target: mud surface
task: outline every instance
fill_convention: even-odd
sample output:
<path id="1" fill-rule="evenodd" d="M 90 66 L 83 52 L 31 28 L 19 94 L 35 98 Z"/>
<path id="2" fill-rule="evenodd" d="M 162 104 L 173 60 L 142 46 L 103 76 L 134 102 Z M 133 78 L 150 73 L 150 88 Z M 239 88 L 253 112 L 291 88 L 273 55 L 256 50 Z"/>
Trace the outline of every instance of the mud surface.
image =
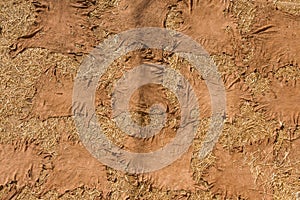
<path id="1" fill-rule="evenodd" d="M 238 0 L 234 1 L 224 0 L 137 0 L 5 0 L 0 3 L 0 185 L 0 199 L 296 199 L 296 195 L 300 190 L 300 138 L 299 124 L 300 120 L 300 65 L 300 0 L 275 1 L 259 0 L 252 1 Z M 203 160 L 198 160 L 197 155 L 209 126 L 211 111 L 210 96 L 203 77 L 190 63 L 174 54 L 155 49 L 141 50 L 129 53 L 114 61 L 99 81 L 95 103 L 98 120 L 104 126 L 106 136 L 121 148 L 135 152 L 149 152 L 164 146 L 174 138 L 180 123 L 180 106 L 175 95 L 161 85 L 149 84 L 140 88 L 131 96 L 129 107 L 132 119 L 141 126 L 149 124 L 149 107 L 158 102 L 166 108 L 167 118 L 165 126 L 159 133 L 149 139 L 137 139 L 123 133 L 112 120 L 111 96 L 117 80 L 130 70 L 143 63 L 163 64 L 181 73 L 190 83 L 198 98 L 200 113 L 200 126 L 193 144 L 189 151 L 171 165 L 157 171 L 140 175 L 125 174 L 103 165 L 89 153 L 81 143 L 71 114 L 73 83 L 81 62 L 90 51 L 107 37 L 136 27 L 160 27 L 179 31 L 189 36 L 199 43 L 210 55 L 217 65 L 226 89 L 226 120 L 223 132 L 212 153 Z"/>

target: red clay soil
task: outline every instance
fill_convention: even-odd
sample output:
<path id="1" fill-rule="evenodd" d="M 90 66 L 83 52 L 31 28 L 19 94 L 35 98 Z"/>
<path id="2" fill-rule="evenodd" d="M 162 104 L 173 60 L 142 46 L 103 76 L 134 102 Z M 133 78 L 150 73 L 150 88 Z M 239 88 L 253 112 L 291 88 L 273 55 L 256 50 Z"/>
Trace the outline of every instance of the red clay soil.
<path id="1" fill-rule="evenodd" d="M 270 87 L 270 91 L 266 94 L 258 97 L 259 108 L 257 109 L 262 109 L 266 111 L 271 119 L 278 119 L 281 123 L 294 128 L 299 124 L 300 118 L 300 106 L 298 102 L 300 101 L 300 87 L 299 82 L 288 83 L 283 81 L 279 81 L 275 79 L 271 82 Z"/>
<path id="2" fill-rule="evenodd" d="M 51 117 L 56 117 L 71 116 L 72 100 L 73 81 L 69 78 L 63 76 L 61 72 L 54 67 L 49 67 L 40 78 L 36 84 L 36 94 L 33 99 L 33 105 L 32 114 L 38 117 L 42 120 L 45 120 Z"/>
<path id="3" fill-rule="evenodd" d="M 192 148 L 190 148 L 190 150 L 186 153 L 179 159 L 170 165 L 160 170 L 154 172 L 143 174 L 142 177 L 147 180 L 150 180 L 154 187 L 166 190 L 185 190 L 194 191 L 198 189 L 205 189 L 197 184 L 193 179 L 193 173 L 191 168 L 190 165 L 192 154 Z"/>
<path id="4" fill-rule="evenodd" d="M 237 2 L 223 0 L 192 1 L 170 0 L 120 0 L 117 6 L 99 9 L 99 0 L 33 0 L 32 3 L 37 20 L 32 25 L 29 32 L 18 38 L 12 46 L 11 57 L 15 57 L 30 48 L 43 48 L 56 53 L 61 53 L 71 57 L 81 57 L 86 54 L 109 34 L 119 33 L 126 30 L 139 27 L 159 27 L 175 29 L 188 35 L 201 44 L 217 63 L 226 88 L 227 120 L 234 127 L 234 119 L 243 117 L 240 108 L 244 105 L 253 105 L 255 111 L 263 114 L 267 121 L 277 120 L 282 126 L 269 134 L 278 136 L 283 128 L 292 128 L 294 133 L 299 130 L 300 114 L 300 93 L 299 76 L 289 79 L 279 74 L 287 65 L 299 71 L 300 53 L 300 17 L 277 8 L 275 4 L 269 1 L 255 1 L 248 3 L 252 6 L 248 14 L 236 12 Z M 191 162 L 193 155 L 193 147 L 178 160 L 169 166 L 158 171 L 139 176 L 160 190 L 171 191 L 186 190 L 194 192 L 198 190 L 207 191 L 224 199 L 234 198 L 247 199 L 273 199 L 276 192 L 272 183 L 273 174 L 279 171 L 276 167 L 278 157 L 276 148 L 280 139 L 267 138 L 251 143 L 246 143 L 234 149 L 229 148 L 219 142 L 211 154 L 216 160 L 206 167 L 201 178 L 206 185 L 197 182 L 193 177 Z M 80 143 L 60 140 L 57 146 L 56 155 L 48 161 L 36 146 L 24 144 L 0 145 L 0 186 L 16 180 L 19 187 L 29 186 L 37 182 L 43 170 L 42 166 L 50 166 L 47 170 L 48 175 L 42 187 L 41 196 L 55 189 L 60 195 L 83 186 L 102 191 L 105 197 L 110 195 L 110 183 L 107 177 L 107 168 L 94 158 Z M 48 68 L 40 77 L 35 86 L 36 92 L 34 97 L 31 115 L 24 119 L 36 118 L 43 122 L 52 118 L 71 117 L 73 80 L 65 75 L 53 65 Z M 131 97 L 130 106 L 132 113 L 142 113 L 147 114 L 149 106 L 158 102 L 168 108 L 168 120 L 176 119 L 174 123 L 170 123 L 158 135 L 146 140 L 136 139 L 123 134 L 123 148 L 131 151 L 146 152 L 163 146 L 173 138 L 176 132 L 180 110 L 175 103 L 170 103 L 167 89 L 157 85 L 148 85 L 141 88 Z M 101 79 L 96 95 L 96 105 L 106 109 L 97 116 L 111 118 L 111 87 L 125 72 L 143 62 L 150 61 L 171 65 L 170 55 L 162 55 L 157 49 L 150 52 L 134 52 L 115 62 Z M 198 98 L 201 115 L 201 120 L 209 118 L 211 109 L 209 92 L 201 75 L 180 58 L 177 63 L 179 72 L 190 82 Z M 291 168 L 295 177 L 299 175 L 299 139 L 291 139 L 283 153 L 292 164 Z M 259 74 L 260 78 L 268 80 L 264 90 L 257 92 L 258 84 L 250 85 L 246 78 L 255 73 Z M 249 20 L 242 17 L 252 17 L 247 28 L 241 29 L 241 21 Z M 18 189 L 13 190 L 3 198 L 9 199 L 17 196 Z M 104 36 L 99 36 L 98 29 L 108 34 Z M 147 117 L 138 115 L 138 119 L 146 121 Z"/>
<path id="5" fill-rule="evenodd" d="M 59 148 L 57 157 L 53 160 L 52 165 L 52 171 L 46 181 L 43 187 L 43 194 L 53 189 L 59 192 L 59 194 L 63 194 L 68 191 L 70 191 L 83 186 L 90 188 L 95 188 L 103 192 L 105 197 L 109 190 L 109 184 L 107 180 L 106 167 L 103 165 L 96 159 L 80 144 L 71 144 L 62 142 Z"/>
<path id="6" fill-rule="evenodd" d="M 300 40 L 300 36 L 299 32 L 300 28 L 300 20 L 299 16 L 294 16 L 288 13 L 278 10 L 271 2 L 265 3 L 257 3 L 257 16 L 254 24 L 252 30 L 248 36 L 253 48 L 254 55 L 250 62 L 252 69 L 257 69 L 261 73 L 267 73 L 275 70 L 288 64 L 294 64 L 299 63 L 300 59 L 299 53 L 300 49 L 300 45 L 298 41 Z"/>
<path id="7" fill-rule="evenodd" d="M 84 52 L 87 53 L 91 49 L 91 45 L 96 42 L 94 39 L 90 24 L 87 19 L 88 13 L 92 11 L 95 4 L 94 0 L 87 1 L 73 0 L 54 0 L 48 1 L 42 0 L 32 1 L 37 17 L 36 21 L 31 28 L 31 31 L 18 39 L 18 41 L 14 46 L 14 51 L 12 51 L 12 57 L 23 51 L 24 49 L 32 47 L 39 47 L 49 49 L 55 52 L 70 53 L 80 53 Z"/>
<path id="8" fill-rule="evenodd" d="M 38 179 L 42 169 L 43 158 L 39 154 L 35 147 L 31 146 L 27 146 L 27 144 L 19 144 L 17 143 L 13 145 L 1 145 L 0 150 L 0 159 L 1 163 L 0 172 L 0 185 L 4 185 L 13 181 L 17 181 L 19 187 L 23 187 L 26 185 L 33 185 Z"/>
<path id="9" fill-rule="evenodd" d="M 214 154 L 217 160 L 214 166 L 213 166 L 208 169 L 204 178 L 210 186 L 212 191 L 220 194 L 225 198 L 238 197 L 244 199 L 272 199 L 271 178 L 273 172 L 271 167 L 267 167 L 273 162 L 273 147 L 271 141 L 260 141 L 260 142 L 243 147 L 243 149 L 237 149 L 234 153 L 224 149 L 219 145 L 215 146 Z M 258 164 L 263 166 L 259 168 L 254 168 L 253 166 Z M 253 161 L 250 157 L 254 157 L 258 160 Z"/>

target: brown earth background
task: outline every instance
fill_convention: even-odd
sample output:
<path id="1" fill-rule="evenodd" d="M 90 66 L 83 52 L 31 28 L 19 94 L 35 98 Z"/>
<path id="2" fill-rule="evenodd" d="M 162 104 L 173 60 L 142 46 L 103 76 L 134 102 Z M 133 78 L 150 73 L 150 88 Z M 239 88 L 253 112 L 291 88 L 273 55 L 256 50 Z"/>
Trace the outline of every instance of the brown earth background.
<path id="1" fill-rule="evenodd" d="M 300 194 L 300 45 L 300 0 L 254 0 L 87 0 L 1 0 L 0 8 L 0 199 L 158 199 L 296 199 Z M 162 103 L 167 109 L 168 116 L 166 125 L 158 135 L 146 140 L 141 140 L 130 137 L 121 132 L 111 120 L 111 93 L 117 80 L 127 71 L 144 62 L 164 64 L 178 71 L 188 79 L 198 96 L 201 113 L 200 126 L 193 144 L 189 151 L 173 164 L 158 171 L 141 175 L 126 174 L 103 165 L 90 155 L 81 143 L 71 114 L 73 81 L 82 60 L 95 46 L 111 35 L 139 27 L 158 27 L 176 30 L 188 35 L 204 47 L 218 66 L 226 88 L 227 104 L 227 115 L 223 132 L 212 153 L 202 161 L 196 158 L 210 121 L 210 98 L 203 78 L 187 61 L 171 53 L 153 49 L 135 51 L 121 57 L 114 62 L 99 81 L 99 85 L 96 95 L 97 115 L 105 130 L 108 137 L 121 148 L 137 152 L 146 152 L 164 146 L 175 134 L 180 122 L 180 108 L 176 98 L 171 92 L 159 85 L 151 84 L 142 87 L 132 95 L 130 103 L 132 118 L 141 125 L 149 123 L 149 107 L 155 103 Z"/>

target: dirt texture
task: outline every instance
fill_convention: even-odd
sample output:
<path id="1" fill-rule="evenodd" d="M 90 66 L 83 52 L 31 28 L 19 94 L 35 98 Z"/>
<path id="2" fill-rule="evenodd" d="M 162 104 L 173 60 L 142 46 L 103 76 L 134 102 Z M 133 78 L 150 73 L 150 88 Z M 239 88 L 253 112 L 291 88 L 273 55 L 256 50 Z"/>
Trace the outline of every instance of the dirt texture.
<path id="1" fill-rule="evenodd" d="M 63 194 L 68 191 L 84 186 L 90 188 L 97 189 L 103 192 L 105 197 L 107 193 L 109 188 L 106 174 L 106 170 L 105 166 L 100 163 L 94 158 L 90 154 L 83 146 L 78 144 L 74 145 L 66 143 L 62 143 L 58 151 L 58 155 L 52 163 L 53 172 L 50 174 L 44 186 L 44 192 L 55 189 L 61 194 Z"/>
<path id="2" fill-rule="evenodd" d="M 21 148 L 18 144 L 12 145 L 1 145 L 1 175 L 0 179 L 1 185 L 12 182 L 16 180 L 19 187 L 23 187 L 26 185 L 33 185 L 38 179 L 42 169 L 42 157 L 39 156 L 37 151 L 33 147 L 29 146 L 21 144 Z"/>
<path id="3" fill-rule="evenodd" d="M 274 1 L 256 0 L 112 0 L 5 0 L 0 2 L 0 199 L 202 199 L 296 199 L 300 192 L 300 84 L 300 0 Z M 118 80 L 131 69 L 143 63 L 151 63 L 162 64 L 175 70 L 186 78 L 193 88 L 198 98 L 200 114 L 199 120 L 200 124 L 194 141 L 188 152 L 169 166 L 154 172 L 139 175 L 125 173 L 104 165 L 91 155 L 81 142 L 72 115 L 72 98 L 74 79 L 82 61 L 93 48 L 110 36 L 139 27 L 157 27 L 180 31 L 197 41 L 209 54 L 217 66 L 223 80 L 226 92 L 226 119 L 222 134 L 212 153 L 202 160 L 198 159 L 198 153 L 207 132 L 211 118 L 211 108 L 210 95 L 203 77 L 188 61 L 170 52 L 154 49 L 142 49 L 131 52 L 115 60 L 99 80 L 95 100 L 96 113 L 107 137 L 120 148 L 134 152 L 148 152 L 156 150 L 168 144 L 175 136 L 180 124 L 180 105 L 178 99 L 171 91 L 159 84 L 148 84 L 137 89 L 130 98 L 129 107 L 131 118 L 138 124 L 143 126 L 150 123 L 149 108 L 158 103 L 163 106 L 167 114 L 166 124 L 158 134 L 147 139 L 135 138 L 126 134 L 120 130 L 112 119 L 112 93 Z"/>
<path id="4" fill-rule="evenodd" d="M 234 196 L 245 199 L 249 198 L 266 199 L 272 199 L 272 192 L 270 183 L 273 170 L 269 165 L 273 162 L 273 149 L 270 141 L 264 141 L 246 146 L 242 149 L 238 149 L 230 152 L 217 145 L 214 154 L 217 160 L 215 166 L 211 167 L 208 171 L 205 178 L 208 183 L 214 192 L 215 193 L 219 193 L 226 198 Z M 257 160 L 251 160 L 254 156 Z"/>
<path id="5" fill-rule="evenodd" d="M 39 79 L 37 83 L 37 88 L 36 94 L 32 100 L 33 104 L 32 114 L 43 120 L 47 119 L 51 117 L 56 117 L 71 116 L 72 100 L 73 80 L 65 77 L 54 67 L 49 67 Z"/>
<path id="6" fill-rule="evenodd" d="M 58 1 L 55 0 L 51 1 L 32 1 L 32 3 L 35 8 L 35 13 L 37 13 L 37 18 L 29 33 L 24 35 L 19 38 L 17 43 L 14 44 L 14 49 L 11 55 L 15 55 L 27 48 L 34 47 L 40 47 L 50 49 L 56 52 L 79 53 L 85 52 L 87 53 L 93 43 L 92 31 L 90 29 L 90 24 L 87 19 L 87 15 L 93 10 L 94 1 L 83 1 L 79 0 L 69 1 Z"/>

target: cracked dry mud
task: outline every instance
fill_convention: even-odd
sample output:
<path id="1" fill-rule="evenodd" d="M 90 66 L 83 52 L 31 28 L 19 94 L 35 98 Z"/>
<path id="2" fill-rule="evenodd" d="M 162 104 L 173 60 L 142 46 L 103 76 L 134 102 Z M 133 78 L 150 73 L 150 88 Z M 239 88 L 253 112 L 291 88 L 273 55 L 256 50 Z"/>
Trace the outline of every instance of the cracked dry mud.
<path id="1" fill-rule="evenodd" d="M 300 53 L 300 0 L 277 1 L 257 0 L 252 1 L 240 0 L 137 0 L 5 0 L 0 3 L 0 180 L 0 199 L 295 199 L 300 189 L 300 161 L 299 156 L 300 146 L 300 85 Z M 74 78 L 82 60 L 93 48 L 109 36 L 138 27 L 158 27 L 176 30 L 188 35 L 200 44 L 210 55 L 217 65 L 226 89 L 226 120 L 223 132 L 212 153 L 202 161 L 196 157 L 209 126 L 211 111 L 210 96 L 203 77 L 185 60 L 171 53 L 155 49 L 134 51 L 114 61 L 99 81 L 95 102 L 98 119 L 105 129 L 106 136 L 121 148 L 136 152 L 147 152 L 155 150 L 165 145 L 172 140 L 180 123 L 180 106 L 175 95 L 160 85 L 151 84 L 141 87 L 132 95 L 129 106 L 132 119 L 143 126 L 149 123 L 149 107 L 155 103 L 159 103 L 165 107 L 168 115 L 165 127 L 156 135 L 147 139 L 137 139 L 123 133 L 112 120 L 111 95 L 116 81 L 131 69 L 145 62 L 163 64 L 178 71 L 189 81 L 198 98 L 200 113 L 200 126 L 193 144 L 189 151 L 171 165 L 157 171 L 141 175 L 133 175 L 117 171 L 100 163 L 85 148 L 81 143 L 72 116 L 72 94 Z"/>

